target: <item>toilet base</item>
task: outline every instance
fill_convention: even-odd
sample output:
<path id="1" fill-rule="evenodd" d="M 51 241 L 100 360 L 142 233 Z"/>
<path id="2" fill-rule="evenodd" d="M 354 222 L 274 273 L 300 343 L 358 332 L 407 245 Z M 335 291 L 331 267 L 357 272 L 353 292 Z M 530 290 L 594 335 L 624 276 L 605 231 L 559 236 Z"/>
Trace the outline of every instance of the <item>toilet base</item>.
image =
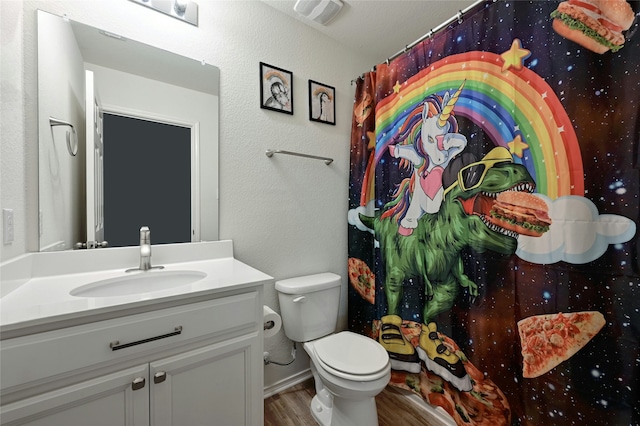
<path id="1" fill-rule="evenodd" d="M 313 417 L 319 425 L 324 426 L 330 426 L 331 424 L 332 413 L 333 409 L 327 406 L 315 395 L 312 399 L 310 410 Z"/>
<path id="2" fill-rule="evenodd" d="M 311 414 L 318 424 L 322 426 L 378 426 L 378 419 L 375 398 L 369 398 L 362 400 L 356 400 L 337 398 L 333 397 L 333 407 L 327 407 L 316 394 L 312 400 L 310 407 Z"/>

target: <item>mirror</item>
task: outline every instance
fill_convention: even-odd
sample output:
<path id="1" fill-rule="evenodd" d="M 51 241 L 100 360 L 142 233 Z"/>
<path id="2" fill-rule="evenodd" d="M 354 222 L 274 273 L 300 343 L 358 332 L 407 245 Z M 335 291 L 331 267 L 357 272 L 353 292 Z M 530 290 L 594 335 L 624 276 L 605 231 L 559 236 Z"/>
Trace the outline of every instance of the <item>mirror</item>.
<path id="1" fill-rule="evenodd" d="M 140 226 L 150 226 L 152 244 L 218 240 L 218 196 L 219 68 L 42 11 L 38 11 L 39 234 L 41 252 L 89 247 L 138 245 Z M 164 230 L 181 229 L 180 235 L 165 235 Z"/>

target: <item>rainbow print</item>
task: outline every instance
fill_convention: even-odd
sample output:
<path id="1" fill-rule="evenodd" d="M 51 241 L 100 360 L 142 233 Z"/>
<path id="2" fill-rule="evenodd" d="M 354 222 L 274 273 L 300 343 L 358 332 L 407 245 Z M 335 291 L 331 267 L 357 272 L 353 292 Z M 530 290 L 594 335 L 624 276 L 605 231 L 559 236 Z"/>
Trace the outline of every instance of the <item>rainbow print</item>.
<path id="1" fill-rule="evenodd" d="M 572 125 L 563 107 L 552 88 L 536 73 L 525 67 L 505 66 L 505 56 L 484 51 L 474 51 L 450 56 L 435 63 L 397 86 L 395 92 L 378 102 L 376 108 L 376 151 L 375 163 L 377 164 L 408 114 L 430 94 L 438 94 L 457 89 L 465 80 L 465 85 L 453 112 L 458 116 L 469 119 L 483 130 L 496 146 L 503 146 L 510 149 L 515 162 L 524 165 L 537 183 L 536 191 L 554 199 L 568 195 L 584 195 L 583 165 L 577 138 Z"/>

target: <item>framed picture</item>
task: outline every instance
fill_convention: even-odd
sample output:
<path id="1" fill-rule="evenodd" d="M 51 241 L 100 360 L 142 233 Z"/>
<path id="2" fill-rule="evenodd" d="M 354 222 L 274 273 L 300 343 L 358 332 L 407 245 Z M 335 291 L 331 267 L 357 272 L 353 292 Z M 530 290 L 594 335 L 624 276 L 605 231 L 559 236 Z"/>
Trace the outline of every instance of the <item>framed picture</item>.
<path id="1" fill-rule="evenodd" d="M 335 125 L 335 88 L 309 79 L 309 120 L 314 121 Z"/>
<path id="2" fill-rule="evenodd" d="M 261 108 L 293 115 L 293 74 L 289 71 L 270 65 L 260 62 L 260 79 L 261 101 Z"/>

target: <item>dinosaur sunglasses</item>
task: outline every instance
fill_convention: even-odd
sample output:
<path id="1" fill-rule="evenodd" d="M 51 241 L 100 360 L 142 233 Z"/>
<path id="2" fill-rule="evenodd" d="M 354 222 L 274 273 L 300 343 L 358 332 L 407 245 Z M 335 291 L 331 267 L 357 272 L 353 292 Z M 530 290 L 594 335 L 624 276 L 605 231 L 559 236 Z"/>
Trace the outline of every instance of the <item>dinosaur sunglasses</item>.
<path id="1" fill-rule="evenodd" d="M 464 191 L 472 190 L 480 186 L 486 176 L 487 172 L 497 164 L 506 163 L 512 163 L 513 160 L 508 150 L 502 147 L 496 147 L 489 152 L 482 160 L 469 164 L 461 168 L 457 176 L 457 180 L 444 191 L 445 195 L 457 185 Z"/>

